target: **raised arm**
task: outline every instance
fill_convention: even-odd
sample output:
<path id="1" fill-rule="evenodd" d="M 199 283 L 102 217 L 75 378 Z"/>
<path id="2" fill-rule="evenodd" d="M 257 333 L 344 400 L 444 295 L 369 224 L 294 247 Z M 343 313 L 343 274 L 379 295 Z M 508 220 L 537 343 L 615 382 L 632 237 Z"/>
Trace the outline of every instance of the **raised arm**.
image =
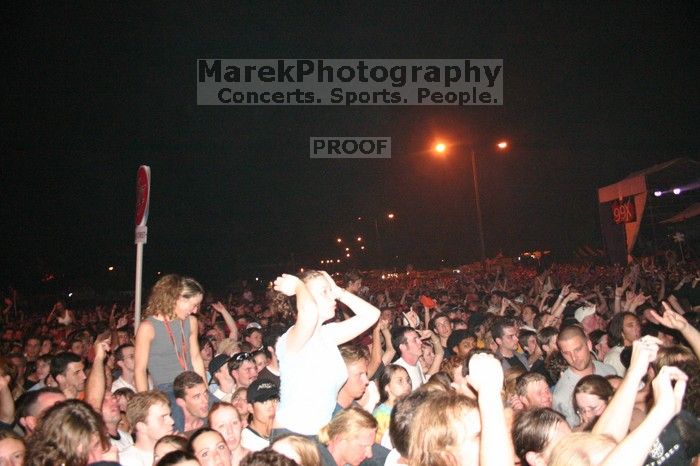
<path id="1" fill-rule="evenodd" d="M 468 382 L 476 390 L 481 422 L 480 447 L 480 466 L 513 466 L 515 455 L 510 432 L 507 425 L 503 403 L 501 397 L 501 392 L 503 385 L 503 371 L 499 361 L 489 354 L 481 353 L 473 356 L 469 361 L 469 371 Z"/>
<path id="2" fill-rule="evenodd" d="M 385 350 L 382 356 L 382 362 L 386 365 L 390 364 L 394 357 L 396 353 L 396 351 L 392 343 L 390 327 L 391 329 L 391 323 L 382 319 L 381 319 L 378 324 L 385 343 Z"/>
<path id="3" fill-rule="evenodd" d="M 663 315 L 660 315 L 653 310 L 651 312 L 652 317 L 660 324 L 671 329 L 678 330 L 686 340 L 696 356 L 700 359 L 700 332 L 694 326 L 690 325 L 684 317 L 672 310 L 668 303 L 664 301 L 662 304 L 664 311 Z"/>
<path id="4" fill-rule="evenodd" d="M 203 360 L 201 356 L 198 337 L 199 335 L 198 328 L 199 324 L 196 316 L 194 315 L 189 316 L 190 324 L 189 347 L 190 355 L 193 371 L 200 375 L 205 382 L 207 381 L 205 368 Z"/>
<path id="5" fill-rule="evenodd" d="M 636 396 L 641 380 L 646 373 L 650 362 L 655 360 L 661 341 L 653 336 L 646 336 L 633 343 L 632 353 L 630 365 L 620 386 L 615 393 L 610 402 L 592 429 L 593 433 L 608 434 L 618 441 L 622 440 L 628 432 Z"/>
<path id="6" fill-rule="evenodd" d="M 148 320 L 144 320 L 139 324 L 135 340 L 135 369 L 134 379 L 137 392 L 148 391 L 148 382 L 147 371 L 150 348 L 155 334 L 153 326 Z"/>
<path id="7" fill-rule="evenodd" d="M 435 356 L 434 360 L 431 366 L 427 371 L 426 376 L 430 377 L 439 371 L 442 362 L 444 357 L 444 352 L 438 335 L 433 332 L 429 330 L 425 330 L 420 332 L 421 338 L 429 337 L 433 346 L 433 349 Z"/>
<path id="8" fill-rule="evenodd" d="M 14 422 L 15 414 L 15 405 L 10 386 L 11 375 L 8 374 L 4 375 L 0 375 L 0 422 L 7 424 L 11 424 Z"/>
<path id="9" fill-rule="evenodd" d="M 372 342 L 370 355 L 370 359 L 368 364 L 367 373 L 371 379 L 375 373 L 383 360 L 382 355 L 383 354 L 381 342 L 381 332 L 380 328 L 381 320 L 372 328 Z"/>
<path id="10" fill-rule="evenodd" d="M 106 384 L 104 366 L 104 362 L 109 346 L 109 335 L 106 338 L 100 339 L 94 343 L 95 356 L 89 376 L 86 383 L 85 392 L 85 401 L 93 407 L 98 413 L 101 412 L 104 395 L 106 388 Z"/>
<path id="11" fill-rule="evenodd" d="M 647 416 L 638 427 L 622 440 L 606 457 L 601 466 L 612 466 L 624 464 L 633 465 L 642 464 L 654 442 L 667 424 L 680 412 L 687 382 L 687 376 L 678 368 L 670 366 L 663 366 L 657 376 L 652 382 L 655 404 Z"/>
<path id="12" fill-rule="evenodd" d="M 235 322 L 233 318 L 229 312 L 221 302 L 211 303 L 211 307 L 222 316 L 229 330 L 229 335 L 227 336 L 235 341 L 239 340 L 238 330 Z M 215 313 L 213 321 L 215 321 Z"/>
<path id="13" fill-rule="evenodd" d="M 347 291 L 335 286 L 334 290 L 338 290 L 334 294 L 339 301 L 347 306 L 353 311 L 355 315 L 349 319 L 332 325 L 332 334 L 336 344 L 340 345 L 355 338 L 374 324 L 379 319 L 380 313 L 379 309 L 355 295 Z M 331 278 L 327 278 L 333 282 Z"/>
<path id="14" fill-rule="evenodd" d="M 291 327 L 287 340 L 286 351 L 292 353 L 297 352 L 303 348 L 316 330 L 319 323 L 319 312 L 316 304 L 313 298 L 304 284 L 299 278 L 293 275 L 284 274 L 275 280 L 274 285 L 275 290 L 289 296 L 296 296 L 297 312 L 297 316 L 295 324 Z"/>

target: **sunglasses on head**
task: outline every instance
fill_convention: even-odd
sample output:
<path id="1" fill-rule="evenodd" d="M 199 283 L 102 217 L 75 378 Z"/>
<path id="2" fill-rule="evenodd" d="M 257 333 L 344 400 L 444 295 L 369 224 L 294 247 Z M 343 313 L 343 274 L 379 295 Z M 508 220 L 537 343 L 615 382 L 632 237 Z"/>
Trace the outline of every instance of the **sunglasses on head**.
<path id="1" fill-rule="evenodd" d="M 249 352 L 241 352 L 234 354 L 231 358 L 231 360 L 238 362 L 244 361 L 247 360 L 252 360 L 253 358 L 253 354 Z"/>

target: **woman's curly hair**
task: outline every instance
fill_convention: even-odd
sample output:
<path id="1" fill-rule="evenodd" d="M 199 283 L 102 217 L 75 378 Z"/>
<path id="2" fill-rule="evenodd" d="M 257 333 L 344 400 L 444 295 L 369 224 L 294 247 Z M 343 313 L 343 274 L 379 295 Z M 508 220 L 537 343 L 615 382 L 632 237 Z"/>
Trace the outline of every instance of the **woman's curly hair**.
<path id="1" fill-rule="evenodd" d="M 148 300 L 148 304 L 144 312 L 144 317 L 155 316 L 159 315 L 171 319 L 175 318 L 175 306 L 179 297 L 188 298 L 204 294 L 203 287 L 195 279 L 188 277 L 184 277 L 174 274 L 169 274 L 158 280 L 152 289 Z"/>

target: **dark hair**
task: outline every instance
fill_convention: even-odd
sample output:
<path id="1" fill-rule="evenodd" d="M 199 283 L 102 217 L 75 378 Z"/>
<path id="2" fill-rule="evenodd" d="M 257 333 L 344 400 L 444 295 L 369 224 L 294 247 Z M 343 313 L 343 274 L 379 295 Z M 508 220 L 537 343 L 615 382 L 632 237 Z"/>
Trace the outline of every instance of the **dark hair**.
<path id="1" fill-rule="evenodd" d="M 362 276 L 360 275 L 358 271 L 353 269 L 346 272 L 344 276 L 345 282 L 349 284 L 349 282 L 353 282 L 362 279 Z"/>
<path id="2" fill-rule="evenodd" d="M 233 370 L 238 370 L 245 361 L 253 361 L 253 353 L 244 351 L 242 351 L 235 354 L 228 360 L 227 365 L 228 371 L 230 372 Z"/>
<path id="3" fill-rule="evenodd" d="M 391 338 L 392 344 L 396 351 L 400 353 L 400 349 L 399 348 L 401 344 L 407 344 L 407 339 L 406 334 L 416 330 L 411 327 L 407 326 L 399 326 L 392 329 L 391 334 Z"/>
<path id="4" fill-rule="evenodd" d="M 620 312 L 613 317 L 610 321 L 608 325 L 608 332 L 609 346 L 611 347 L 621 345 L 623 342 L 623 334 L 624 320 L 626 316 L 630 316 L 638 320 L 640 319 L 635 314 L 630 312 Z"/>
<path id="5" fill-rule="evenodd" d="M 410 430 L 414 414 L 416 413 L 418 407 L 432 395 L 426 391 L 414 391 L 396 403 L 391 413 L 389 428 L 389 434 L 392 444 L 404 458 L 408 458 L 409 448 Z"/>
<path id="6" fill-rule="evenodd" d="M 441 318 L 445 318 L 450 322 L 449 316 L 445 313 L 441 312 L 436 312 L 430 320 L 429 323 L 429 327 L 428 327 L 431 331 L 435 331 L 435 329 L 436 321 Z"/>
<path id="7" fill-rule="evenodd" d="M 63 393 L 58 387 L 45 387 L 40 389 L 28 391 L 22 394 L 16 401 L 16 421 L 18 422 L 21 418 L 29 416 L 37 416 L 37 406 L 39 398 L 44 394 L 49 393 L 59 394 L 63 395 Z"/>
<path id="8" fill-rule="evenodd" d="M 505 317 L 496 318 L 491 327 L 491 332 L 494 340 L 498 338 L 501 339 L 503 336 L 505 328 L 517 327 L 516 322 L 513 318 Z"/>
<path id="9" fill-rule="evenodd" d="M 180 374 L 174 379 L 173 386 L 173 390 L 175 398 L 184 399 L 185 395 L 185 390 L 193 387 L 197 385 L 205 383 L 200 375 L 192 371 L 185 371 Z"/>
<path id="10" fill-rule="evenodd" d="M 521 330 L 518 335 L 518 341 L 520 346 L 524 349 L 527 347 L 527 342 L 530 337 L 534 335 L 536 339 L 536 332 L 528 330 Z"/>
<path id="11" fill-rule="evenodd" d="M 282 335 L 286 332 L 286 328 L 279 324 L 273 324 L 264 332 L 263 337 L 263 344 L 264 348 L 272 347 L 274 349 L 279 338 Z"/>
<path id="12" fill-rule="evenodd" d="M 270 447 L 265 448 L 265 449 L 255 452 L 250 453 L 243 458 L 239 464 L 242 466 L 298 466 L 295 461 L 277 452 Z"/>
<path id="13" fill-rule="evenodd" d="M 243 331 L 242 336 L 244 338 L 251 336 L 253 333 L 257 332 L 263 335 L 263 332 L 261 328 L 253 327 L 249 327 L 251 328 L 247 328 Z"/>
<path id="14" fill-rule="evenodd" d="M 154 466 L 175 466 L 184 462 L 185 461 L 197 461 L 197 458 L 192 454 L 188 452 L 179 450 L 175 450 L 168 453 L 161 458 Z"/>
<path id="15" fill-rule="evenodd" d="M 589 338 L 594 346 L 598 344 L 599 344 L 603 337 L 607 335 L 607 332 L 604 331 L 599 329 L 596 329 L 589 334 Z"/>
<path id="16" fill-rule="evenodd" d="M 550 436 L 553 428 L 559 423 L 566 423 L 566 421 L 560 413 L 548 408 L 537 408 L 523 411 L 521 411 L 515 418 L 512 429 L 512 438 L 516 455 L 520 458 L 522 465 L 528 465 L 526 458 L 527 452 L 532 452 L 539 453 L 543 451 L 551 440 Z"/>
<path id="17" fill-rule="evenodd" d="M 380 376 L 376 381 L 376 383 L 380 396 L 379 400 L 379 404 L 386 402 L 389 396 L 386 388 L 389 384 L 395 372 L 402 370 L 407 373 L 407 370 L 403 367 L 399 365 L 395 364 L 390 364 L 385 367 Z M 410 375 L 409 378 L 410 381 Z"/>
<path id="18" fill-rule="evenodd" d="M 70 363 L 78 363 L 82 362 L 82 358 L 74 353 L 66 351 L 56 354 L 51 361 L 50 370 L 51 376 L 55 379 L 59 375 L 64 375 L 67 368 Z"/>
<path id="19" fill-rule="evenodd" d="M 116 362 L 117 361 L 123 361 L 124 356 L 123 355 L 123 350 L 126 348 L 135 346 L 131 343 L 125 343 L 125 344 L 118 346 L 114 353 Z"/>

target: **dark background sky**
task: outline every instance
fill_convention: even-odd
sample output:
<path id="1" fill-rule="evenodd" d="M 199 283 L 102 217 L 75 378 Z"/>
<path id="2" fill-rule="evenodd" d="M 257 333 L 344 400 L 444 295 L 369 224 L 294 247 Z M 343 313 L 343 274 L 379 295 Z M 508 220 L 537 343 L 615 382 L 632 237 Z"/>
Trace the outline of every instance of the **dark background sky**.
<path id="1" fill-rule="evenodd" d="M 419 265 L 477 259 L 478 253 L 471 171 L 466 151 L 439 161 L 425 152 L 436 135 L 484 147 L 505 136 L 513 145 L 508 155 L 480 149 L 479 166 L 487 252 L 513 254 L 538 247 L 568 254 L 582 244 L 600 244 L 595 189 L 657 162 L 698 154 L 698 92 L 697 3 L 580 6 L 572 2 L 528 6 L 519 2 L 489 2 L 428 5 L 398 2 L 379 9 L 372 4 L 305 8 L 298 4 L 248 4 L 129 6 L 118 4 L 48 6 L 38 3 L 5 13 L 1 170 L 2 284 L 13 282 L 28 287 L 47 271 L 64 280 L 103 281 L 107 265 L 116 265 L 118 281 L 129 287 L 134 264 L 133 217 L 136 168 L 143 163 L 152 168 L 152 193 L 144 284 L 151 284 L 156 271 L 187 273 L 217 286 L 237 274 L 260 265 L 289 261 L 293 252 L 297 267 L 340 255 L 334 236 L 360 233 L 372 239 L 374 229 L 352 224 L 355 216 L 376 217 L 396 211 L 396 223 L 379 226 L 388 251 Z M 196 106 L 195 59 L 208 58 L 503 58 L 505 105 L 463 107 L 200 107 Z M 393 157 L 388 160 L 310 160 L 308 153 L 309 136 L 391 136 Z"/>

